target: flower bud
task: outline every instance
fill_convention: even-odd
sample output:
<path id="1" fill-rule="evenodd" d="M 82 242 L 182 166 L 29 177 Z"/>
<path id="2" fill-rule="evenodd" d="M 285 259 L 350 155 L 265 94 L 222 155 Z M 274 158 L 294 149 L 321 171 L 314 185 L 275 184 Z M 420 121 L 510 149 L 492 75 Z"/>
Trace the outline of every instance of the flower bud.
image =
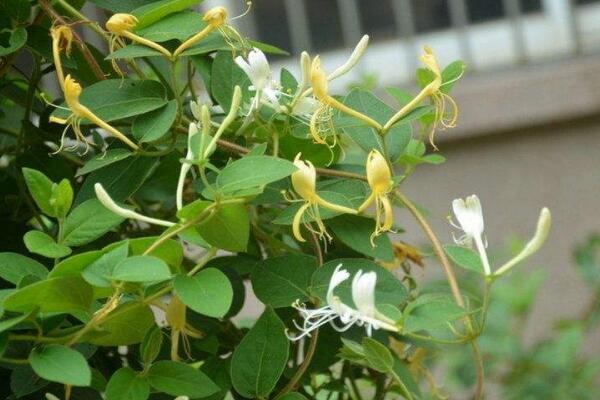
<path id="1" fill-rule="evenodd" d="M 310 76 L 314 94 L 316 98 L 322 101 L 328 97 L 328 81 L 324 71 L 321 67 L 321 64 L 319 56 L 314 58 L 312 63 Z"/>
<path id="2" fill-rule="evenodd" d="M 82 88 L 80 84 L 75 81 L 70 75 L 65 76 L 64 88 L 64 92 L 65 100 L 67 104 L 72 111 L 77 114 L 77 111 L 80 106 L 79 98 L 82 92 Z"/>
<path id="3" fill-rule="evenodd" d="M 215 27 L 222 25 L 225 21 L 227 17 L 227 8 L 220 6 L 209 9 L 204 15 L 203 21 L 207 22 L 210 26 Z"/>
<path id="4" fill-rule="evenodd" d="M 117 13 L 112 16 L 106 23 L 106 27 L 108 31 L 114 34 L 121 34 L 126 31 L 132 31 L 138 23 L 138 19 L 134 15 L 123 13 Z"/>
<path id="5" fill-rule="evenodd" d="M 367 178 L 369 185 L 375 193 L 384 193 L 388 192 L 393 183 L 390 169 L 387 162 L 378 150 L 372 150 L 368 156 L 366 167 Z"/>
<path id="6" fill-rule="evenodd" d="M 294 164 L 299 170 L 291 174 L 291 178 L 294 191 L 304 199 L 310 201 L 316 196 L 316 171 L 313 165 L 310 161 L 304 161 L 300 159 L 302 153 L 298 153 L 294 160 Z"/>
<path id="7" fill-rule="evenodd" d="M 351 55 L 347 61 L 343 65 L 339 67 L 335 70 L 328 76 L 328 80 L 331 81 L 349 72 L 358 62 L 364 53 L 368 45 L 369 41 L 369 35 L 364 35 L 355 47 Z"/>

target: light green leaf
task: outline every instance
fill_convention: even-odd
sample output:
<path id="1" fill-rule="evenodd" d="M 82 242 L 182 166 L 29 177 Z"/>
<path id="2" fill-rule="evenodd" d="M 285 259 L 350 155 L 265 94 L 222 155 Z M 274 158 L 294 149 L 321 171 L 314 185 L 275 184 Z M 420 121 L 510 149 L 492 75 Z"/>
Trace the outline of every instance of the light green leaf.
<path id="1" fill-rule="evenodd" d="M 29 312 L 37 308 L 40 312 L 57 312 L 59 313 L 88 311 L 92 301 L 92 288 L 83 279 L 73 276 L 69 277 L 64 277 L 52 278 L 31 284 L 20 289 L 9 295 L 4 301 L 4 309 L 19 312 Z"/>
<path id="2" fill-rule="evenodd" d="M 251 156 L 239 159 L 227 165 L 221 172 L 217 178 L 217 185 L 222 193 L 233 193 L 233 192 L 265 185 L 269 183 L 277 181 L 290 175 L 297 170 L 293 163 L 289 161 L 275 157 L 267 156 Z"/>
<path id="3" fill-rule="evenodd" d="M 145 400 L 149 397 L 150 389 L 147 379 L 138 375 L 135 371 L 128 367 L 122 367 L 113 374 L 110 379 L 106 388 L 106 400 Z"/>
<path id="4" fill-rule="evenodd" d="M 156 42 L 162 42 L 175 39 L 183 42 L 190 37 L 199 32 L 207 25 L 202 19 L 203 16 L 195 12 L 189 11 L 181 11 L 172 14 L 144 28 L 135 30 L 137 34 L 149 40 Z M 211 36 L 204 38 L 200 43 L 206 42 Z"/>
<path id="5" fill-rule="evenodd" d="M 165 262 L 158 258 L 150 256 L 145 256 L 141 255 L 127 258 L 114 267 L 111 278 L 112 280 L 128 282 L 142 282 L 146 283 L 163 281 L 171 278 L 171 273 L 168 266 Z"/>
<path id="6" fill-rule="evenodd" d="M 175 100 L 171 100 L 163 107 L 145 114 L 138 115 L 132 125 L 132 134 L 141 143 L 154 141 L 160 139 L 168 133 L 177 115 L 177 104 Z"/>
<path id="7" fill-rule="evenodd" d="M 44 379 L 68 385 L 79 386 L 89 386 L 91 382 L 91 371 L 83 355 L 77 351 L 65 346 L 59 345 L 46 345 L 31 352 L 29 359 L 30 365 L 37 375 Z"/>
<path id="8" fill-rule="evenodd" d="M 155 326 L 147 332 L 140 346 L 140 353 L 141 359 L 144 364 L 149 364 L 153 362 L 159 354 L 163 343 L 163 333 L 159 327 Z"/>
<path id="9" fill-rule="evenodd" d="M 48 274 L 48 270 L 40 263 L 32 259 L 17 253 L 8 252 L 0 253 L 0 278 L 5 280 L 15 285 L 17 285 L 26 275 L 32 275 L 41 279 L 45 279 Z"/>
<path id="10" fill-rule="evenodd" d="M 71 246 L 80 246 L 88 243 L 100 237 L 121 223 L 124 219 L 106 208 L 96 199 L 90 199 L 77 206 L 67 217 L 64 224 L 62 245 Z"/>
<path id="11" fill-rule="evenodd" d="M 175 292 L 185 305 L 191 309 L 199 313 L 210 317 L 221 318 L 226 315 L 232 305 L 233 293 L 231 283 L 225 274 L 216 268 L 207 268 L 192 277 L 185 275 L 178 275 L 174 280 L 174 284 Z"/>
<path id="12" fill-rule="evenodd" d="M 330 220 L 327 225 L 338 238 L 343 243 L 352 249 L 367 256 L 372 257 L 389 262 L 394 259 L 394 254 L 389 237 L 385 234 L 379 236 L 374 239 L 375 247 L 371 244 L 370 238 L 375 228 L 375 221 L 371 218 L 347 214 L 336 217 Z"/>
<path id="13" fill-rule="evenodd" d="M 472 250 L 466 247 L 450 245 L 447 245 L 443 247 L 445 251 L 453 262 L 458 266 L 476 272 L 480 274 L 484 274 L 484 268 L 480 258 L 478 254 Z"/>
<path id="14" fill-rule="evenodd" d="M 173 396 L 187 396 L 191 398 L 198 398 L 210 396 L 220 390 L 218 386 L 207 376 L 202 372 L 188 365 L 172 361 L 163 360 L 157 362 L 149 369 L 147 377 L 152 387 L 157 390 Z"/>
<path id="15" fill-rule="evenodd" d="M 126 149 L 122 148 L 117 148 L 115 149 L 108 149 L 105 153 L 99 154 L 93 157 L 93 158 L 86 162 L 86 164 L 77 171 L 76 177 L 84 175 L 109 165 L 127 158 L 131 156 L 132 152 Z"/>
<path id="16" fill-rule="evenodd" d="M 77 254 L 62 260 L 58 264 L 57 263 L 47 276 L 51 278 L 66 276 L 80 276 L 87 267 L 103 255 L 103 251 L 91 251 Z"/>
<path id="17" fill-rule="evenodd" d="M 262 302 L 275 308 L 280 307 L 288 307 L 297 300 L 303 302 L 308 301 L 310 297 L 309 290 L 312 275 L 316 268 L 317 264 L 315 258 L 307 255 L 295 255 L 290 254 L 283 256 L 269 258 L 263 261 L 257 262 L 252 273 L 252 285 L 255 294 Z"/>
<path id="18" fill-rule="evenodd" d="M 108 80 L 103 80 L 84 88 L 80 98 L 81 103 L 86 106 L 97 116 L 101 119 L 108 122 L 125 118 L 145 113 L 159 108 L 163 106 L 167 103 L 165 88 L 159 82 L 152 80 L 110 79 Z M 57 109 L 51 114 L 58 117 L 65 118 L 71 113 L 66 110 Z"/>
<path id="19" fill-rule="evenodd" d="M 116 246 L 113 247 L 101 256 L 96 258 L 93 262 L 89 263 L 82 272 L 81 275 L 87 282 L 94 286 L 101 287 L 111 287 L 112 283 L 109 279 L 116 265 L 117 265 L 126 259 L 129 251 L 129 247 L 127 242 L 122 242 Z"/>
<path id="20" fill-rule="evenodd" d="M 365 337 L 362 341 L 362 344 L 365 356 L 370 368 L 374 369 L 380 372 L 387 373 L 391 371 L 394 363 L 394 358 L 388 348 L 379 342 L 369 337 Z"/>
<path id="21" fill-rule="evenodd" d="M 171 239 L 163 242 L 148 254 L 147 255 L 159 258 L 175 269 L 179 269 L 183 260 L 183 247 L 178 241 Z M 103 249 L 105 251 L 109 251 L 125 242 L 129 242 L 130 255 L 144 255 L 145 251 L 157 241 L 160 237 L 156 236 L 154 237 L 145 237 L 129 239 L 119 242 L 112 243 Z"/>
<path id="22" fill-rule="evenodd" d="M 422 330 L 429 330 L 438 328 L 467 314 L 467 311 L 457 305 L 449 295 L 436 293 L 420 295 L 416 300 L 408 304 L 404 311 L 404 321 L 403 332 L 416 332 Z"/>
<path id="23" fill-rule="evenodd" d="M 249 237 L 249 231 L 250 227 L 248 214 L 245 205 L 241 204 L 229 204 L 220 206 L 214 216 L 196 227 L 198 231 L 204 240 L 210 244 L 221 249 L 233 252 L 240 252 L 246 250 Z"/>
<path id="24" fill-rule="evenodd" d="M 86 342 L 100 346 L 109 346 L 130 345 L 140 343 L 144 338 L 149 329 L 155 325 L 154 315 L 149 306 L 143 303 L 135 302 L 130 302 L 121 305 L 107 316 L 99 326 L 97 330 L 91 332 L 80 340 Z"/>
<path id="25" fill-rule="evenodd" d="M 3 41 L 3 45 L 6 42 L 8 46 L 0 45 L 0 57 L 6 56 L 17 51 L 25 45 L 27 41 L 27 30 L 21 27 L 19 27 L 13 30 L 8 29 L 4 29 L 0 30 L 0 34 L 4 35 L 8 35 L 8 39 Z"/>
<path id="26" fill-rule="evenodd" d="M 147 4 L 154 2 L 156 0 L 88 0 L 92 3 L 100 7 L 111 11 L 115 13 L 129 13 L 135 9 Z"/>
<path id="27" fill-rule="evenodd" d="M 233 386 L 242 396 L 250 398 L 267 398 L 283 373 L 289 354 L 289 341 L 285 333 L 285 326 L 271 307 L 267 307 L 252 329 L 246 334 L 232 355 L 231 377 Z"/>
<path id="28" fill-rule="evenodd" d="M 71 250 L 69 247 L 56 243 L 54 239 L 42 231 L 33 230 L 26 233 L 23 238 L 25 245 L 30 252 L 50 258 L 61 258 L 71 254 Z"/>
<path id="29" fill-rule="evenodd" d="M 54 217 L 56 216 L 54 208 L 50 203 L 50 199 L 52 195 L 52 188 L 54 184 L 46 175 L 39 171 L 28 168 L 23 168 L 22 171 L 24 178 L 30 193 L 40 210 L 47 215 Z"/>
<path id="30" fill-rule="evenodd" d="M 58 218 L 64 218 L 68 213 L 70 209 L 73 202 L 73 197 L 74 195 L 72 187 L 68 179 L 62 179 L 58 185 L 53 185 L 52 192 L 49 202 L 53 208 L 54 212 Z"/>
<path id="31" fill-rule="evenodd" d="M 138 23 L 136 27 L 137 30 L 141 29 L 152 24 L 173 13 L 187 9 L 200 3 L 203 0 L 163 0 L 153 2 L 135 9 L 130 13 L 138 18 Z"/>

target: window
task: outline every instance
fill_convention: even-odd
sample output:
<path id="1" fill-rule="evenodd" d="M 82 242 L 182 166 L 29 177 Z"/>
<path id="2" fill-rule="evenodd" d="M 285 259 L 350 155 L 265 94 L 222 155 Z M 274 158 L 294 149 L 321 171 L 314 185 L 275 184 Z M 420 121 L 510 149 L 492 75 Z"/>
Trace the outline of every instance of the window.
<path id="1" fill-rule="evenodd" d="M 292 46 L 284 2 L 280 0 L 261 0 L 253 3 L 253 9 L 252 13 L 254 16 L 256 29 L 259 39 L 273 45 L 290 52 Z"/>
<path id="2" fill-rule="evenodd" d="M 396 30 L 392 5 L 392 0 L 378 0 L 375 7 L 373 0 L 359 0 L 359 12 L 363 31 L 368 34 L 373 38 L 387 38 L 395 36 Z"/>
<path id="3" fill-rule="evenodd" d="M 542 11 L 542 0 L 521 0 L 520 3 L 521 7 L 521 11 L 524 13 L 529 13 L 538 12 Z"/>
<path id="4" fill-rule="evenodd" d="M 484 22 L 496 19 L 503 18 L 505 14 L 502 0 L 467 0 L 467 5 L 469 21 L 472 23 Z"/>
<path id="5" fill-rule="evenodd" d="M 579 5 L 588 4 L 590 4 L 595 3 L 600 1 L 600 0 L 575 0 L 575 3 Z"/>
<path id="6" fill-rule="evenodd" d="M 316 51 L 342 47 L 344 46 L 338 7 L 336 0 L 305 0 L 306 11 L 309 24 L 309 30 L 311 34 L 311 46 Z"/>
<path id="7" fill-rule="evenodd" d="M 436 30 L 447 29 L 451 27 L 451 23 L 447 0 L 412 0 L 411 3 L 414 17 L 415 29 L 417 33 L 432 31 Z"/>

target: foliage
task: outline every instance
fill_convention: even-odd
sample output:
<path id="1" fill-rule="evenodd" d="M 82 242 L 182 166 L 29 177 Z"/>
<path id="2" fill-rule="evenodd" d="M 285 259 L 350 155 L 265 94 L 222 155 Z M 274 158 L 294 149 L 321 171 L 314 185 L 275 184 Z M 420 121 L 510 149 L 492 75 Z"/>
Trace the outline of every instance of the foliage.
<path id="1" fill-rule="evenodd" d="M 493 272 L 482 244 L 483 222 L 478 198 L 457 201 L 453 208 L 467 239 L 458 246 L 442 246 L 418 208 L 399 189 L 419 165 L 444 163 L 441 154 L 428 154 L 426 139 L 435 147 L 435 130 L 454 127 L 459 109 L 449 93 L 466 68 L 460 60 L 441 68 L 431 48 L 425 48 L 417 75 L 417 95 L 389 87 L 390 103 L 371 92 L 369 80 L 340 96 L 334 94 L 335 80 L 353 68 L 364 53 L 369 37 L 362 38 L 346 62 L 327 75 L 318 56 L 301 54 L 299 75 L 282 69 L 279 77 L 273 76 L 264 53 L 285 54 L 281 49 L 248 39 L 233 28 L 226 9 L 218 6 L 200 14 L 190 9 L 202 0 L 89 0 L 109 15 L 105 27 L 81 14 L 85 1 L 0 1 L 0 92 L 0 187 L 3 194 L 0 269 L 0 395 L 12 399 L 57 398 L 72 399 L 256 398 L 260 399 L 351 398 L 392 396 L 418 400 L 436 392 L 421 358 L 426 350 L 452 345 L 472 349 L 476 367 L 475 398 L 483 397 L 483 363 L 476 344 L 485 324 L 492 284 L 542 245 L 550 225 L 550 213 L 543 209 L 535 236 L 521 253 Z M 412 268 L 424 262 L 419 251 L 391 234 L 403 231 L 394 221 L 394 205 L 402 205 L 417 219 L 447 274 L 448 283 L 427 291 L 412 278 Z M 448 257 L 459 267 L 474 271 L 482 291 L 464 295 Z M 249 284 L 265 308 L 248 326 L 240 322 Z M 102 41 L 102 50 L 81 39 L 82 30 Z M 579 332 L 571 328 L 561 340 L 569 348 Z M 32 67 L 25 72 L 18 68 L 24 58 Z M 41 84 L 55 79 L 58 91 Z"/>

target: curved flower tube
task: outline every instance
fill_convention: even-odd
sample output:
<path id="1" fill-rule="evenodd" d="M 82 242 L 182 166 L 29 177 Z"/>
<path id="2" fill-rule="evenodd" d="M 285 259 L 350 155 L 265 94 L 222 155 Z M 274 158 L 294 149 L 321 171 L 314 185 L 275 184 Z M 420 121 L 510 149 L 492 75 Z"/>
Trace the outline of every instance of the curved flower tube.
<path id="1" fill-rule="evenodd" d="M 51 28 L 50 31 L 52 39 L 52 47 L 53 59 L 55 66 L 60 87 L 64 92 L 64 80 L 65 82 L 64 72 L 60 55 L 62 51 L 68 56 L 70 55 L 73 38 L 73 32 L 67 25 L 58 25 Z"/>
<path id="2" fill-rule="evenodd" d="M 171 227 L 177 224 L 167 221 L 153 218 L 145 216 L 134 211 L 117 205 L 100 183 L 95 183 L 94 188 L 98 200 L 102 203 L 102 205 L 114 213 L 124 218 L 133 219 L 147 223 L 162 226 Z"/>
<path id="3" fill-rule="evenodd" d="M 64 93 L 65 101 L 72 113 L 67 119 L 63 119 L 54 117 L 49 117 L 51 122 L 67 125 L 63 133 L 64 136 L 69 126 L 72 126 L 78 140 L 88 143 L 80 129 L 81 120 L 85 118 L 106 131 L 114 137 L 120 140 L 136 151 L 138 146 L 118 130 L 97 116 L 88 108 L 80 103 L 79 99 L 82 92 L 81 86 L 69 75 L 66 75 L 64 83 Z M 62 147 L 62 138 L 61 140 L 61 149 Z"/>
<path id="4" fill-rule="evenodd" d="M 120 36 L 130 39 L 132 41 L 151 48 L 157 50 L 171 60 L 172 56 L 171 53 L 165 48 L 159 44 L 135 34 L 131 31 L 136 27 L 138 20 L 134 15 L 123 13 L 116 13 L 106 23 L 106 29 L 114 35 L 114 37 L 111 41 L 111 53 L 114 49 L 116 44 L 116 38 Z"/>
<path id="5" fill-rule="evenodd" d="M 371 189 L 371 193 L 359 208 L 357 212 L 362 212 L 375 202 L 376 214 L 376 224 L 375 229 L 371 237 L 371 243 L 374 247 L 374 238 L 384 232 L 391 231 L 393 224 L 393 214 L 391 202 L 388 195 L 393 189 L 393 183 L 391 171 L 386 160 L 378 150 L 372 150 L 368 156 L 366 165 L 367 179 L 369 185 Z"/>
<path id="6" fill-rule="evenodd" d="M 386 123 L 383 128 L 383 132 L 387 132 L 391 127 L 403 117 L 418 106 L 425 98 L 430 97 L 435 109 L 434 119 L 432 129 L 429 136 L 431 145 L 437 150 L 434 141 L 435 130 L 439 122 L 445 128 L 452 128 L 456 126 L 459 111 L 458 106 L 454 99 L 449 95 L 440 90 L 443 85 L 442 74 L 438 61 L 433 51 L 429 46 L 424 46 L 424 53 L 420 58 L 423 63 L 429 71 L 433 74 L 434 78 L 420 93 L 404 106 L 393 116 Z M 448 102 L 451 109 L 449 117 L 446 117 L 447 105 Z"/>
<path id="7" fill-rule="evenodd" d="M 171 329 L 171 352 L 170 356 L 172 361 L 180 361 L 179 350 L 179 345 L 180 339 L 183 344 L 184 351 L 187 357 L 191 359 L 191 349 L 188 336 L 198 339 L 205 337 L 202 333 L 191 326 L 187 323 L 186 312 L 186 305 L 175 295 L 171 297 L 171 298 L 166 310 L 165 317 Z"/>
<path id="8" fill-rule="evenodd" d="M 364 326 L 368 336 L 372 335 L 372 330 L 383 329 L 397 333 L 399 329 L 393 321 L 378 311 L 375 304 L 375 288 L 378 275 L 373 271 L 364 273 L 359 269 L 352 281 L 352 298 L 356 309 L 344 304 L 338 296 L 334 294 L 334 289 L 349 278 L 351 274 L 339 264 L 331 276 L 326 297 L 326 305 L 317 309 L 308 309 L 297 301 L 291 306 L 299 311 L 304 321 L 302 325 L 294 323 L 300 334 L 293 336 L 287 335 L 290 340 L 295 341 L 307 336 L 320 327 L 328 323 L 337 331 L 343 332 L 355 325 Z M 341 326 L 334 322 L 339 319 Z"/>
<path id="9" fill-rule="evenodd" d="M 228 13 L 226 7 L 218 6 L 209 10 L 204 14 L 203 21 L 207 23 L 207 26 L 199 32 L 182 43 L 173 53 L 173 58 L 177 58 L 181 53 L 206 37 L 209 33 L 223 25 L 227 18 Z"/>
<path id="10" fill-rule="evenodd" d="M 304 214 L 308 213 L 310 217 L 315 220 L 318 230 L 313 230 L 309 223 L 304 224 L 307 228 L 317 234 L 321 238 L 326 237 L 331 238 L 327 232 L 319 213 L 319 206 L 321 206 L 337 212 L 345 213 L 356 214 L 357 210 L 331 203 L 320 197 L 316 192 L 316 170 L 313 164 L 309 161 L 300 160 L 301 153 L 298 153 L 294 160 L 294 165 L 299 169 L 291 175 L 293 189 L 302 199 L 305 203 L 299 208 L 294 217 L 292 226 L 294 237 L 301 242 L 306 242 L 300 231 L 300 226 L 302 222 Z"/>

